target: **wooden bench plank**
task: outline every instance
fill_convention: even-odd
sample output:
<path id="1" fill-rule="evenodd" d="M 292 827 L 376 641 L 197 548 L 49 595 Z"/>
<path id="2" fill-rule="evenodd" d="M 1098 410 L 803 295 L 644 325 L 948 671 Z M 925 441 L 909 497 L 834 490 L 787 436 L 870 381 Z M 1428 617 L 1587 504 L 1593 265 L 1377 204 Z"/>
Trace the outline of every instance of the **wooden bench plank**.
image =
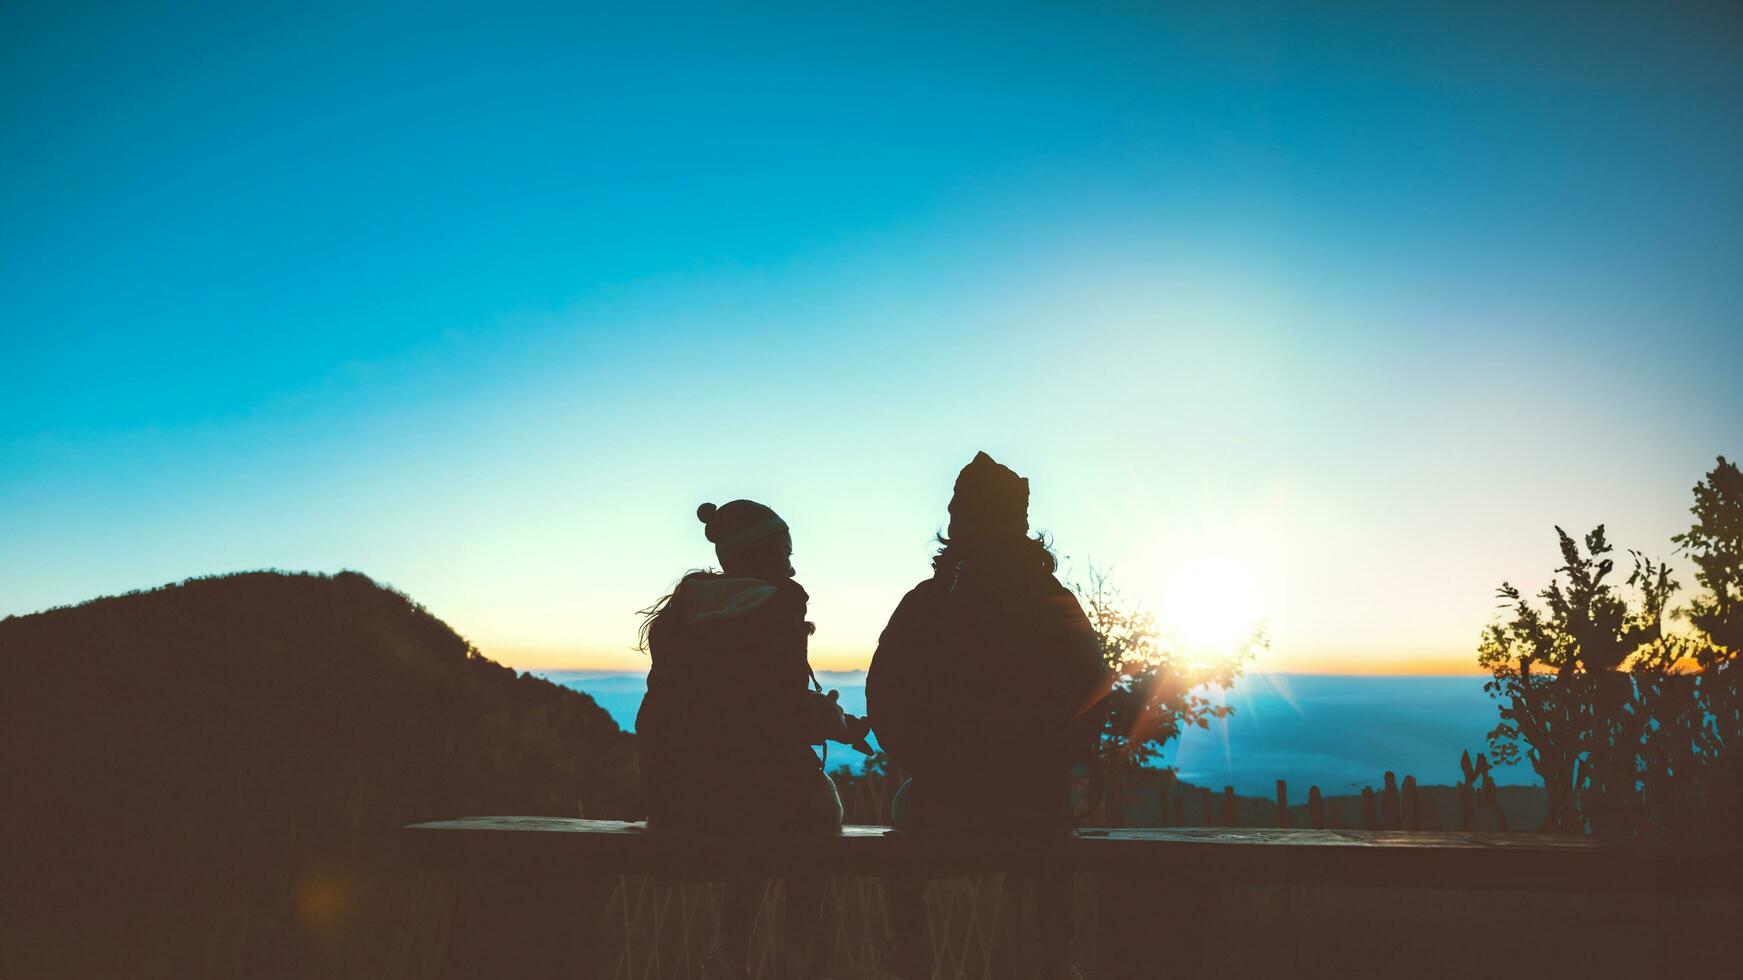
<path id="1" fill-rule="evenodd" d="M 1324 830 L 1269 828 L 1090 829 L 1057 841 L 1072 868 L 1105 875 L 1214 882 L 1470 889 L 1617 891 L 1737 891 L 1743 887 L 1743 850 L 1733 845 L 1529 834 Z M 505 816 L 467 818 L 409 825 L 401 834 L 407 858 L 429 867 L 560 870 L 580 876 L 643 874 L 698 880 L 741 874 L 877 875 L 897 868 L 945 874 L 1018 869 L 1040 856 L 1035 839 L 988 834 L 914 837 L 891 835 L 885 827 L 848 826 L 838 835 L 733 838 L 729 845 L 706 836 L 650 831 L 641 823 Z"/>

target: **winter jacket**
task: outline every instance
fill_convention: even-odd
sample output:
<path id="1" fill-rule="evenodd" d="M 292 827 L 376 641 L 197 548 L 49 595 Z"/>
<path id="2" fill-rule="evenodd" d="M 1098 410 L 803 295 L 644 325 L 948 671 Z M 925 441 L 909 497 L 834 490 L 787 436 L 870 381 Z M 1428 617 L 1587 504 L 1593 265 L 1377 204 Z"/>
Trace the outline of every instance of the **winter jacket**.
<path id="1" fill-rule="evenodd" d="M 651 661 L 647 691 L 636 720 L 645 808 L 655 825 L 716 829 L 777 830 L 789 825 L 813 803 L 821 777 L 819 760 L 809 747 L 816 722 L 806 703 L 810 674 L 807 658 L 806 592 L 795 582 L 772 583 L 711 573 L 693 573 L 681 581 L 668 605 L 654 620 L 648 639 Z"/>
<path id="2" fill-rule="evenodd" d="M 1092 755 L 1101 728 L 1111 679 L 1102 662 L 1096 637 L 1076 598 L 1050 574 L 971 560 L 949 564 L 905 595 L 881 636 L 867 678 L 868 713 L 879 744 L 911 778 L 930 815 L 955 812 L 964 820 L 997 823 L 1003 816 L 1028 823 L 1054 821 L 1065 812 L 1069 768 Z"/>

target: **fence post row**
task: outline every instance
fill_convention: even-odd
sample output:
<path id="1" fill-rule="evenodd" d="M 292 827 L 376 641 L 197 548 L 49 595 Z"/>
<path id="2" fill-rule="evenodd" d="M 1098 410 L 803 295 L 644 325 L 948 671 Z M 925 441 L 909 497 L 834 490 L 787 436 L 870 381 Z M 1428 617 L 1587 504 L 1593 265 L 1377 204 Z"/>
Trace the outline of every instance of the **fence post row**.
<path id="1" fill-rule="evenodd" d="M 1393 771 L 1384 772 L 1381 791 L 1368 786 L 1360 791 L 1362 828 L 1419 831 L 1442 826 L 1430 810 L 1425 812 L 1422 792 L 1414 775 L 1405 775 L 1401 782 Z M 903 781 L 903 774 L 893 769 L 882 775 L 869 772 L 857 775 L 842 769 L 830 774 L 839 789 L 849 823 L 888 823 L 888 808 L 895 788 Z M 1482 756 L 1471 766 L 1468 754 L 1461 761 L 1467 777 L 1455 786 L 1458 830 L 1475 830 L 1479 808 L 1490 812 L 1495 826 L 1504 832 L 1509 829 L 1497 787 Z M 1158 772 L 1156 827 L 1196 825 L 1187 817 L 1192 786 L 1184 786 L 1173 768 Z M 1241 823 L 1238 799 L 1233 785 L 1225 785 L 1220 796 L 1207 787 L 1196 787 L 1199 800 L 1199 827 L 1238 827 Z M 1309 786 L 1303 823 L 1315 830 L 1336 829 L 1339 819 L 1336 806 L 1329 806 L 1319 786 Z M 1286 779 L 1275 780 L 1274 827 L 1291 829 L 1295 822 Z M 1116 787 L 1109 787 L 1105 816 L 1109 826 L 1124 826 L 1125 795 Z"/>

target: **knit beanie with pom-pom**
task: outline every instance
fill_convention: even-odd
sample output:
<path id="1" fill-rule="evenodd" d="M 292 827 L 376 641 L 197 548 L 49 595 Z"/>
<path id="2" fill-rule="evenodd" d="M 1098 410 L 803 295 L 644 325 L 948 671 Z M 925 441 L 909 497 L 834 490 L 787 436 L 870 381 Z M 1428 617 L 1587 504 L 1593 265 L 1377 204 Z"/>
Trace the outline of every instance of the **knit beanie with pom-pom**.
<path id="1" fill-rule="evenodd" d="M 712 503 L 702 503 L 697 510 L 697 517 L 705 525 L 705 535 L 715 546 L 717 556 L 724 562 L 729 554 L 739 553 L 776 535 L 788 533 L 788 525 L 768 506 L 754 501 L 738 499 L 719 506 Z"/>

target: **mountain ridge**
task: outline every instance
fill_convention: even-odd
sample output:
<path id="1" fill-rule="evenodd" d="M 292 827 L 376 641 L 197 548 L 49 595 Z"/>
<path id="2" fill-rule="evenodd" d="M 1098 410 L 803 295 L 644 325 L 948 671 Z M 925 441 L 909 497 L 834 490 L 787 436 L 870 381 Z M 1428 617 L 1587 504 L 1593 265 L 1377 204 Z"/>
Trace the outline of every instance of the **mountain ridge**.
<path id="1" fill-rule="evenodd" d="M 270 571 L 205 577 L 0 620 L 0 780 L 12 798 L 0 815 L 0 976 L 193 975 L 385 975 L 421 972 L 412 960 L 433 954 L 395 939 L 421 929 L 439 930 L 440 903 L 395 867 L 398 828 L 408 822 L 473 813 L 628 816 L 637 808 L 632 739 L 590 697 L 494 663 L 421 605 L 357 572 L 327 575 Z"/>

